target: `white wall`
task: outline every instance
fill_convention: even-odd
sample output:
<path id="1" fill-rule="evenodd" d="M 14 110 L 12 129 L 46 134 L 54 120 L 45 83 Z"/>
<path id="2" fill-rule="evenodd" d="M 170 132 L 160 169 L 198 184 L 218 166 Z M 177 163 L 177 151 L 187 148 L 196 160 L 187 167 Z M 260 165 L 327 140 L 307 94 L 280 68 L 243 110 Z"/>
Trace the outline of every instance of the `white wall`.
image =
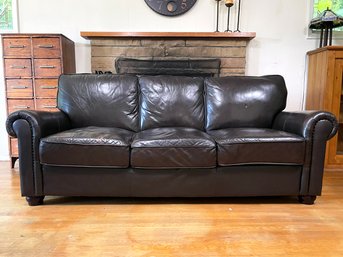
<path id="1" fill-rule="evenodd" d="M 90 50 L 89 41 L 80 37 L 80 31 L 214 31 L 215 25 L 215 0 L 198 0 L 194 7 L 187 13 L 181 16 L 172 18 L 161 16 L 155 13 L 145 4 L 144 0 L 100 0 L 96 1 L 88 0 L 29 0 L 18 0 L 19 28 L 21 33 L 61 33 L 73 40 L 76 44 L 76 58 L 77 72 L 90 72 Z M 247 61 L 247 75 L 282 74 L 285 78 L 289 93 L 287 110 L 301 110 L 303 103 L 305 72 L 305 61 L 306 51 L 316 48 L 319 40 L 307 39 L 307 27 L 309 20 L 309 1 L 289 0 L 242 0 L 242 8 L 241 31 L 257 32 L 257 37 L 249 43 Z M 7 135 L 4 124 L 6 119 L 5 100 L 5 91 L 3 80 L 2 67 L 0 67 L 1 82 L 0 87 L 0 124 L 0 140 L 0 160 L 8 159 Z M 220 23 L 220 31 L 226 30 L 226 9 L 222 3 Z M 237 5 L 232 10 L 232 19 L 236 18 L 234 12 Z M 234 25 L 234 19 L 230 24 Z"/>

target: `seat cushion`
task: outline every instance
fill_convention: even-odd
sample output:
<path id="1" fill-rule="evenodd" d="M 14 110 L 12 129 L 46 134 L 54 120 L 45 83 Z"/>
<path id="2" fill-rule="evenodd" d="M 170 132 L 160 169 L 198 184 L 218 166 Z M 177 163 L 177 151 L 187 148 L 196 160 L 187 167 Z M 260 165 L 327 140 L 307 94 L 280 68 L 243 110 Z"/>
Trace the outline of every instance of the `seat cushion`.
<path id="1" fill-rule="evenodd" d="M 291 164 L 300 165 L 304 163 L 305 145 L 305 139 L 299 136 L 281 131 L 269 129 L 239 128 L 232 128 L 228 129 L 224 129 L 211 131 L 208 132 L 216 141 L 218 148 L 218 166 L 226 166 L 244 164 Z"/>
<path id="2" fill-rule="evenodd" d="M 143 76 L 139 78 L 139 82 L 141 91 L 140 118 L 140 124 L 141 130 L 164 127 L 186 127 L 204 130 L 204 103 L 203 78 L 197 78 L 178 76 L 163 76 Z"/>
<path id="3" fill-rule="evenodd" d="M 132 144 L 131 161 L 131 166 L 135 168 L 207 168 L 216 166 L 216 145 L 213 139 L 203 131 L 190 128 L 157 128 L 139 132 L 134 136 Z"/>
<path id="4" fill-rule="evenodd" d="M 74 129 L 55 134 L 41 139 L 39 152 L 40 154 L 40 160 L 42 164 L 64 166 L 117 167 L 129 167 L 129 147 L 133 136 L 133 132 L 117 128 L 93 127 L 82 128 Z"/>

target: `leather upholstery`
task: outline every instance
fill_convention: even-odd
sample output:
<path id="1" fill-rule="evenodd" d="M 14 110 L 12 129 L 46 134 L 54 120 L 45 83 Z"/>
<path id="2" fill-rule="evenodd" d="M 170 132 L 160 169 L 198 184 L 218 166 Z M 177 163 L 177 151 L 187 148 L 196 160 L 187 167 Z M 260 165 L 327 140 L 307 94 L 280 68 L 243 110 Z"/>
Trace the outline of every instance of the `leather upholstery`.
<path id="1" fill-rule="evenodd" d="M 140 126 L 141 130 L 162 127 L 188 127 L 204 130 L 204 116 L 203 79 L 199 78 L 166 76 L 142 76 L 139 80 L 141 91 L 140 116 Z"/>
<path id="2" fill-rule="evenodd" d="M 71 128 L 69 117 L 62 112 L 49 112 L 37 111 L 21 110 L 10 114 L 7 119 L 6 124 L 7 133 L 14 137 L 18 137 L 19 160 L 21 183 L 21 189 L 22 195 L 29 196 L 41 196 L 43 193 L 43 186 L 41 166 L 39 156 L 39 151 L 38 147 L 41 138 L 62 131 L 69 129 Z"/>
<path id="3" fill-rule="evenodd" d="M 301 112 L 282 112 L 277 115 L 274 121 L 273 126 L 274 129 L 281 130 L 299 135 L 305 138 L 306 146 L 305 159 L 303 167 L 303 171 L 301 185 L 300 194 L 305 195 L 321 195 L 323 171 L 326 147 L 326 141 L 333 137 L 336 133 L 338 128 L 338 124 L 334 115 L 330 113 L 321 111 L 303 111 Z"/>
<path id="4" fill-rule="evenodd" d="M 336 118 L 330 113 L 318 111 L 308 112 L 282 112 L 286 103 L 286 90 L 283 78 L 279 76 L 207 78 L 204 87 L 202 78 L 194 78 L 163 76 L 148 77 L 79 74 L 75 75 L 62 75 L 59 82 L 58 105 L 61 111 L 53 113 L 34 111 L 20 111 L 10 114 L 5 125 L 10 136 L 18 137 L 22 196 L 67 195 L 110 196 L 241 196 L 280 195 L 298 195 L 313 196 L 321 194 L 326 141 L 335 135 L 338 127 Z"/>
<path id="5" fill-rule="evenodd" d="M 64 113 L 59 111 L 57 112 L 32 111 L 27 110 L 19 110 L 21 111 L 14 112 L 9 115 L 6 121 L 6 128 L 9 135 L 16 138 L 16 133 L 11 125 L 17 120 L 23 119 L 27 121 L 30 125 L 33 133 L 33 137 L 38 137 L 38 138 L 42 137 L 68 129 L 71 127 L 70 121 L 68 116 Z"/>
<path id="6" fill-rule="evenodd" d="M 331 129 L 326 136 L 326 140 L 330 139 L 337 133 L 338 125 L 336 117 L 331 113 L 323 111 L 301 111 L 297 112 L 280 112 L 276 117 L 273 123 L 273 129 L 281 130 L 296 134 L 305 138 L 306 139 L 311 139 L 315 132 L 315 127 L 319 121 L 324 120 L 328 120 Z"/>
<path id="7" fill-rule="evenodd" d="M 133 134 L 132 132 L 123 129 L 117 128 L 91 127 L 84 127 L 86 128 L 81 128 L 64 131 L 41 139 L 39 151 L 41 163 L 50 165 L 65 166 L 96 167 L 118 167 L 125 168 L 129 166 L 129 149 Z"/>
<path id="8" fill-rule="evenodd" d="M 271 128 L 275 116 L 285 108 L 287 92 L 284 80 L 281 76 L 273 75 L 274 76 L 250 77 L 231 77 L 209 78 L 205 78 L 206 96 L 206 130 L 210 130 L 235 127 Z"/>
<path id="9" fill-rule="evenodd" d="M 190 168 L 186 169 L 138 169 L 130 168 L 126 169 L 92 168 L 68 167 L 59 168 L 61 167 L 43 165 L 45 191 L 47 195 L 81 196 L 102 196 L 125 197 L 216 197 L 239 196 L 294 196 L 298 195 L 300 184 L 301 170 L 301 166 L 255 165 L 248 165 L 221 167 L 210 169 L 203 168 L 199 169 Z M 207 201 L 205 199 L 200 199 L 201 204 Z M 57 200 L 51 200 L 50 204 L 56 203 Z"/>
<path id="10" fill-rule="evenodd" d="M 230 129 L 225 129 L 210 131 L 208 132 L 215 140 L 218 146 L 218 165 L 221 166 L 239 165 L 250 164 L 269 164 L 300 165 L 304 163 L 305 145 L 305 141 L 302 137 L 286 132 L 269 129 L 243 128 L 228 128 Z"/>
<path id="11" fill-rule="evenodd" d="M 84 75 L 81 74 L 77 75 L 60 75 L 57 100 L 58 108 L 68 115 L 74 128 L 90 126 L 109 127 L 116 127 L 134 131 L 138 131 L 138 80 L 135 76 L 121 75 Z"/>
<path id="12" fill-rule="evenodd" d="M 202 131 L 190 128 L 157 128 L 138 132 L 134 137 L 131 145 L 132 149 L 131 156 L 131 166 L 135 168 L 211 168 L 216 166 L 216 145 L 213 139 L 208 135 Z"/>

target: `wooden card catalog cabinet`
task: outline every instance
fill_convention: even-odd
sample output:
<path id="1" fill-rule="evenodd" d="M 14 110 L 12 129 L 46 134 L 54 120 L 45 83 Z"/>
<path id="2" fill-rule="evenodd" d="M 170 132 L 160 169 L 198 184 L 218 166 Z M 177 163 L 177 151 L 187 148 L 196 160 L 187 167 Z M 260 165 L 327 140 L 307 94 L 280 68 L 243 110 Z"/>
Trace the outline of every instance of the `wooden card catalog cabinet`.
<path id="1" fill-rule="evenodd" d="M 8 114 L 18 110 L 33 110 L 56 111 L 56 100 L 58 81 L 59 75 L 65 73 L 75 73 L 75 57 L 74 42 L 60 34 L 2 34 L 2 40 L 5 84 L 7 101 L 7 108 Z M 18 148 L 16 139 L 10 137 L 10 154 L 12 161 L 12 168 L 15 162 L 18 158 Z"/>

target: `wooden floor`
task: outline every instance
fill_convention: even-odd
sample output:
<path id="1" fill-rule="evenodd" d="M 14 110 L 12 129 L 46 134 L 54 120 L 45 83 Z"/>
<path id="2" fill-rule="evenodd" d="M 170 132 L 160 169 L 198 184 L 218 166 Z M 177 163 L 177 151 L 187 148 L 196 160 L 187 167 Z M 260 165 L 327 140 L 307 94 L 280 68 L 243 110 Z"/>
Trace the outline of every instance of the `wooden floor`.
<path id="1" fill-rule="evenodd" d="M 343 171 L 327 171 L 325 177 L 323 195 L 318 198 L 315 205 L 309 206 L 298 204 L 295 198 L 249 198 L 239 199 L 235 198 L 207 200 L 203 199 L 189 200 L 180 200 L 174 199 L 166 201 L 153 199 L 73 198 L 47 198 L 44 206 L 29 207 L 20 195 L 19 186 L 18 168 L 11 170 L 9 162 L 0 162 L 0 257 L 14 256 L 18 257 L 63 256 L 88 257 L 105 256 L 143 256 L 148 257 L 171 256 L 175 257 L 188 256 L 265 256 L 275 257 L 279 256 L 318 257 L 343 256 Z"/>

